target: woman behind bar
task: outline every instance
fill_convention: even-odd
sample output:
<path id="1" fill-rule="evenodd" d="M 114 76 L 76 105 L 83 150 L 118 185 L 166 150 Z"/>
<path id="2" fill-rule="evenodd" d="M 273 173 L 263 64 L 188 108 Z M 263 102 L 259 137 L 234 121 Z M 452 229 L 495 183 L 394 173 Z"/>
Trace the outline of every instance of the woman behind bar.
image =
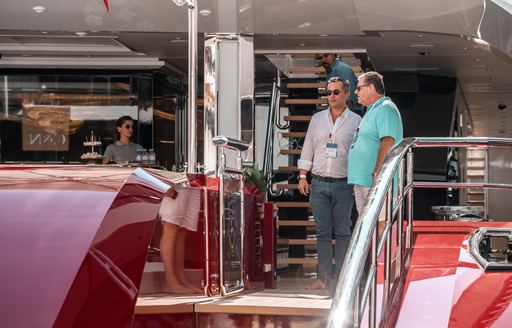
<path id="1" fill-rule="evenodd" d="M 136 160 L 137 151 L 144 149 L 141 145 L 131 142 L 134 131 L 134 120 L 129 116 L 122 116 L 117 120 L 116 127 L 116 142 L 108 146 L 107 146 L 102 164 L 107 164 L 110 162 L 122 163 L 127 162 L 132 162 Z"/>

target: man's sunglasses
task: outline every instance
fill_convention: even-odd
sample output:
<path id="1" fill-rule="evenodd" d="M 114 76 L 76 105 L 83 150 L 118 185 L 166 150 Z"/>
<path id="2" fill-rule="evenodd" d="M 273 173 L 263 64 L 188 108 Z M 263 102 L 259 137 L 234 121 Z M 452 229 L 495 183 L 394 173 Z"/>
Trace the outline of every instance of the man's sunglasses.
<path id="1" fill-rule="evenodd" d="M 341 91 L 337 89 L 333 89 L 335 90 L 327 90 L 326 94 L 328 95 L 326 96 L 330 96 L 331 94 L 338 95 L 342 92 Z"/>
<path id="2" fill-rule="evenodd" d="M 360 85 L 356 86 L 356 88 L 355 89 L 359 92 L 361 88 L 365 87 L 370 85 L 371 84 L 368 84 L 364 85 Z"/>

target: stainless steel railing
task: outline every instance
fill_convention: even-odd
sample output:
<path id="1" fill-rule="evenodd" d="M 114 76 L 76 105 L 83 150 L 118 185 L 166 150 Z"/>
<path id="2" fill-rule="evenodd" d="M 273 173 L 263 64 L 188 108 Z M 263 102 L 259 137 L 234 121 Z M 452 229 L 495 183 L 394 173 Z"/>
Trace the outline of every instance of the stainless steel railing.
<path id="1" fill-rule="evenodd" d="M 366 308 L 368 312 L 368 327 L 376 327 L 387 321 L 392 310 L 392 306 L 401 300 L 412 244 L 413 226 L 413 188 L 444 188 L 448 187 L 461 188 L 512 189 L 512 184 L 448 182 L 413 182 L 414 147 L 483 147 L 512 148 L 512 139 L 498 138 L 407 138 L 391 150 L 381 166 L 370 189 L 367 202 L 358 218 L 336 289 L 327 327 L 360 327 Z M 377 319 L 377 282 L 378 260 L 384 251 L 384 279 L 380 317 Z M 380 212 L 384 211 L 385 219 L 381 225 L 381 232 L 379 237 L 378 225 Z M 392 238 L 392 228 L 396 221 L 396 239 L 394 244 Z M 392 258 L 393 249 L 395 256 Z"/>
<path id="2" fill-rule="evenodd" d="M 250 145 L 242 141 L 223 136 L 217 136 L 212 139 L 213 145 L 219 148 L 220 152 L 219 154 L 217 175 L 219 179 L 219 232 L 220 236 L 219 241 L 219 269 L 220 287 L 221 295 L 225 296 L 240 292 L 244 287 L 243 271 L 244 255 L 243 243 L 245 230 L 244 223 L 244 174 L 242 168 L 242 161 L 241 152 L 246 151 Z M 226 162 L 225 149 L 230 149 L 237 152 L 236 164 L 236 168 L 226 166 Z M 231 264 L 235 263 L 238 270 L 234 275 L 230 267 L 226 267 L 226 263 Z M 225 201 L 231 197 L 238 200 L 238 204 L 229 204 Z M 227 242 L 231 243 L 229 255 L 226 259 L 225 250 Z M 239 234 L 240 238 L 228 238 L 233 234 Z M 231 187 L 227 187 L 234 184 L 238 185 L 238 189 Z M 239 258 L 230 258 L 234 255 L 238 254 Z M 233 231 L 237 225 L 239 227 L 238 231 Z M 206 250 L 210 247 L 207 241 Z M 208 231 L 208 226 L 206 225 L 205 230 Z M 238 251 L 232 251 L 238 247 Z"/>
<path id="3" fill-rule="evenodd" d="M 276 128 L 282 129 L 286 129 L 290 126 L 288 125 L 280 123 L 280 100 L 281 80 L 280 71 L 277 69 L 276 81 L 273 82 L 269 107 L 269 114 L 267 122 L 266 137 L 264 150 L 263 169 L 263 175 L 268 188 L 269 193 L 273 196 L 279 196 L 283 194 L 284 190 L 275 190 L 273 187 L 272 180 L 274 175 L 273 170 L 274 142 L 275 132 Z"/>

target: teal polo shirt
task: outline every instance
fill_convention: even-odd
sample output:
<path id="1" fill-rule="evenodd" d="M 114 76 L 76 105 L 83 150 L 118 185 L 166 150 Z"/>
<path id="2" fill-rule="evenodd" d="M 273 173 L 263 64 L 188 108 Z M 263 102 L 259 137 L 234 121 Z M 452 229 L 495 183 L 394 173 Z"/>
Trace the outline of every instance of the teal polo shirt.
<path id="1" fill-rule="evenodd" d="M 376 163 L 380 144 L 380 140 L 384 137 L 393 137 L 395 146 L 403 139 L 403 127 L 401 117 L 397 107 L 389 97 L 382 97 L 368 108 L 366 113 L 361 122 L 353 140 L 348 156 L 348 183 L 358 185 L 370 187 L 373 180 L 372 173 Z"/>

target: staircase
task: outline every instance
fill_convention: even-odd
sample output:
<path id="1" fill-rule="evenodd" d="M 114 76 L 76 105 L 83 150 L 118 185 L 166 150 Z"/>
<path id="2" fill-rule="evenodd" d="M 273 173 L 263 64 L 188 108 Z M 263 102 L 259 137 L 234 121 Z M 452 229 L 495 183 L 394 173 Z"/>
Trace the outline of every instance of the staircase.
<path id="1" fill-rule="evenodd" d="M 326 81 L 324 67 L 313 67 L 315 54 L 307 55 L 311 63 L 311 67 L 299 66 L 295 67 L 290 65 L 279 69 L 288 76 L 283 90 L 287 90 L 288 97 L 281 103 L 288 108 L 288 115 L 280 119 L 288 123 L 288 131 L 281 132 L 281 137 L 288 139 L 288 147 L 280 149 L 279 154 L 283 156 L 288 156 L 288 166 L 280 166 L 277 171 L 278 175 L 285 178 L 279 180 L 287 180 L 275 184 L 275 189 L 284 191 L 284 195 L 275 199 L 275 203 L 279 211 L 277 226 L 279 231 L 277 240 L 278 248 L 288 248 L 289 255 L 281 259 L 290 272 L 295 270 L 295 276 L 301 276 L 305 278 L 316 278 L 316 270 L 317 260 L 315 223 L 307 197 L 300 195 L 298 188 L 298 172 L 297 161 L 300 157 L 301 149 L 310 119 L 314 113 L 327 108 L 328 104 L 325 94 Z M 356 76 L 362 72 L 360 61 L 352 55 L 342 55 L 343 61 L 352 65 Z M 272 60 L 277 66 L 278 60 Z M 300 61 L 299 65 L 304 65 L 304 61 Z M 286 64 L 293 62 L 287 59 Z M 305 59 L 305 55 L 301 55 L 301 59 Z"/>
<path id="2" fill-rule="evenodd" d="M 467 182 L 473 182 L 482 183 L 486 182 L 485 168 L 486 154 L 486 150 L 482 149 L 474 148 L 468 148 L 467 151 L 466 168 Z M 485 206 L 485 190 L 482 188 L 478 188 L 476 189 L 471 189 L 467 191 L 466 201 L 467 205 L 476 206 Z"/>

